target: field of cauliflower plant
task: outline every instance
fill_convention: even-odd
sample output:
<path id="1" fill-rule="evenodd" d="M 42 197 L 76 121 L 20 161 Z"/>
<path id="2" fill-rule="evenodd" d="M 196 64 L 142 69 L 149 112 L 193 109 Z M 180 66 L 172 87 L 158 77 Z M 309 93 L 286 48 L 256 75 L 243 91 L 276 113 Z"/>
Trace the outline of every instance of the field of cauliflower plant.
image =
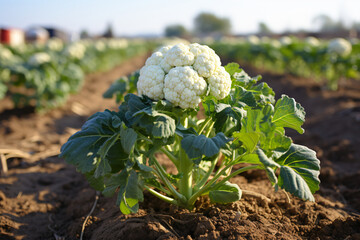
<path id="1" fill-rule="evenodd" d="M 5 137 L 0 139 L 0 152 L 3 173 L 0 177 L 0 239 L 282 239 L 360 239 L 360 190 L 360 151 L 357 147 L 360 142 L 360 82 L 356 82 L 359 57 L 354 44 L 344 53 L 339 53 L 339 43 L 329 42 L 318 48 L 308 46 L 310 40 L 304 42 L 289 38 L 276 48 L 275 40 L 263 39 L 261 43 L 250 43 L 250 39 L 246 42 L 225 40 L 207 45 L 183 42 L 159 47 L 151 54 L 139 51 L 110 70 L 87 74 L 77 93 L 67 97 L 66 104 L 39 114 L 32 108 L 18 108 L 11 104 L 13 86 L 7 84 L 20 78 L 10 65 L 2 66 L 1 71 L 13 74 L 4 84 L 9 89 L 0 106 L 0 133 Z M 304 60 L 316 56 L 320 60 L 317 65 L 326 64 L 347 80 L 334 85 L 327 72 L 315 72 L 319 67 Z M 49 63 L 50 54 L 39 52 L 21 66 L 28 68 L 34 60 Z M 292 53 L 298 59 L 290 59 L 290 51 L 300 51 L 301 47 L 306 50 L 301 55 Z M 290 69 L 301 68 L 313 74 L 297 74 Z M 73 65 L 81 68 L 83 59 L 79 58 Z M 338 69 L 354 74 L 341 75 Z M 94 48 L 102 48 L 103 42 Z M 331 58 L 333 65 L 326 63 Z M 326 79 L 331 83 L 323 85 Z"/>

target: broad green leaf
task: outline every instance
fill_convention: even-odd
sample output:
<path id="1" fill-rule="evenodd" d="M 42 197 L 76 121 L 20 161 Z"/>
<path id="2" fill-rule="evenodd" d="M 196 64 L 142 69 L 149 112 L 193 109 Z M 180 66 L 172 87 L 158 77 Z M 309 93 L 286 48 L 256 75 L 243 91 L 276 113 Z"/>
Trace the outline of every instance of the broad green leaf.
<path id="1" fill-rule="evenodd" d="M 116 204 L 119 206 L 123 214 L 133 213 L 138 211 L 138 205 L 139 201 L 143 201 L 143 184 L 141 179 L 140 181 L 140 177 L 135 170 L 130 170 L 124 169 L 118 174 L 112 176 L 106 183 L 106 187 L 102 193 L 106 196 L 110 196 L 114 194 L 118 190 L 119 190 Z"/>
<path id="2" fill-rule="evenodd" d="M 122 77 L 114 82 L 110 87 L 103 95 L 104 98 L 112 98 L 114 94 L 123 94 L 127 91 L 128 85 L 128 80 L 126 77 Z"/>
<path id="3" fill-rule="evenodd" d="M 125 194 L 123 200 L 124 201 L 127 208 L 133 213 L 137 212 L 139 207 L 139 201 L 143 201 L 143 187 L 138 175 L 137 174 L 133 169 L 130 173 L 125 191 Z"/>
<path id="4" fill-rule="evenodd" d="M 164 114 L 156 114 L 154 118 L 154 122 L 152 130 L 152 135 L 156 138 L 168 138 L 172 136 L 174 136 L 176 128 L 175 121 L 174 119 Z"/>
<path id="5" fill-rule="evenodd" d="M 234 107 L 229 106 L 231 105 L 219 104 L 214 107 L 218 110 L 214 117 L 215 121 L 214 127 L 217 133 L 220 132 L 224 132 L 228 135 L 229 134 L 232 132 L 228 132 L 231 128 L 233 133 L 233 131 L 240 131 L 241 127 L 241 122 L 246 113 L 242 108 Z"/>
<path id="6" fill-rule="evenodd" d="M 229 76 L 233 76 L 235 73 L 239 72 L 241 72 L 244 71 L 240 68 L 239 64 L 232 62 L 234 63 L 229 63 L 224 67 L 226 71 L 231 75 Z"/>
<path id="7" fill-rule="evenodd" d="M 103 191 L 105 187 L 104 181 L 104 177 L 102 176 L 98 178 L 95 178 L 93 173 L 85 173 L 85 176 L 91 187 L 98 191 Z"/>
<path id="8" fill-rule="evenodd" d="M 312 194 L 318 190 L 320 181 L 319 178 L 320 161 L 316 157 L 316 153 L 312 150 L 304 146 L 292 144 L 288 151 L 275 161 L 282 167 L 280 167 L 279 186 L 289 192 L 300 198 L 307 200 L 314 201 L 314 198 Z"/>
<path id="9" fill-rule="evenodd" d="M 249 109 L 248 108 L 246 117 L 244 117 L 242 123 L 242 127 L 241 132 L 259 132 L 259 125 L 261 120 L 262 114 L 261 110 L 256 109 Z"/>
<path id="10" fill-rule="evenodd" d="M 258 164 L 260 165 L 261 163 L 258 155 L 254 153 L 252 154 L 246 154 L 243 156 L 236 162 L 233 164 L 243 163 Z"/>
<path id="11" fill-rule="evenodd" d="M 89 172 L 95 169 L 99 164 L 98 160 L 101 158 L 106 158 L 106 152 L 112 149 L 107 149 L 108 144 L 113 144 L 114 136 L 118 134 L 114 129 L 110 128 L 112 121 L 113 116 L 117 114 L 107 110 L 104 112 L 99 112 L 90 117 L 85 123 L 80 131 L 71 136 L 67 142 L 62 146 L 61 151 L 60 157 L 64 158 L 67 162 L 75 165 L 80 172 L 84 173 Z M 108 167 L 104 165 L 105 169 Z"/>
<path id="12" fill-rule="evenodd" d="M 202 102 L 203 107 L 206 115 L 208 116 L 212 116 L 216 113 L 215 109 L 218 101 L 214 96 L 210 95 L 205 97 L 204 98 Z"/>
<path id="13" fill-rule="evenodd" d="M 262 82 L 248 89 L 248 91 L 252 91 L 257 102 L 261 104 L 274 103 L 275 99 L 274 98 L 275 94 L 272 88 L 269 87 L 267 83 L 263 82 Z"/>
<path id="14" fill-rule="evenodd" d="M 260 149 L 257 149 L 256 152 L 258 156 L 261 163 L 266 167 L 280 167 L 280 165 L 271 159 L 266 156 L 264 152 Z"/>
<path id="15" fill-rule="evenodd" d="M 124 200 L 122 202 L 121 200 L 119 207 L 121 212 L 125 215 L 127 215 L 131 213 L 131 211 L 127 205 L 126 204 Z"/>
<path id="16" fill-rule="evenodd" d="M 213 190 L 209 190 L 209 197 L 212 203 L 219 203 L 223 204 L 230 203 L 240 200 L 242 195 L 242 191 L 241 190 L 237 184 L 233 184 L 227 181 L 222 185 Z"/>
<path id="17" fill-rule="evenodd" d="M 265 170 L 267 175 L 269 179 L 273 186 L 274 185 L 278 183 L 278 181 L 277 177 L 273 168 L 269 167 L 265 167 Z"/>
<path id="18" fill-rule="evenodd" d="M 305 131 L 301 127 L 305 120 L 305 112 L 302 106 L 298 103 L 296 103 L 294 99 L 289 97 L 285 95 L 282 95 L 282 98 L 277 101 L 275 107 L 275 112 L 272 121 L 277 127 L 288 127 L 294 129 L 300 133 L 302 133 Z"/>
<path id="19" fill-rule="evenodd" d="M 120 173 L 114 174 L 109 178 L 105 180 L 105 189 L 102 191 L 103 195 L 109 197 L 115 194 L 116 190 L 120 187 L 118 186 L 125 186 L 127 182 L 127 180 L 129 176 L 127 169 L 123 169 Z M 118 199 L 117 205 L 120 205 L 121 198 L 119 199 L 118 197 L 117 201 Z M 121 196 L 123 193 L 122 191 Z"/>
<path id="20" fill-rule="evenodd" d="M 242 133 L 244 132 L 238 132 L 233 134 L 233 138 L 234 138 L 233 142 L 236 146 L 240 140 L 240 142 L 241 142 L 247 151 L 248 153 L 252 153 L 255 149 L 260 139 L 260 134 L 256 132 Z"/>
<path id="21" fill-rule="evenodd" d="M 94 174 L 95 178 L 97 178 L 101 176 L 105 176 L 106 174 L 111 172 L 111 167 L 106 157 L 110 149 L 115 143 L 118 140 L 119 134 L 118 132 L 117 134 L 115 134 L 104 142 L 102 146 L 99 149 L 97 153 L 98 157 L 96 159 L 97 163 L 97 167 Z"/>
<path id="22" fill-rule="evenodd" d="M 132 128 L 128 128 L 124 125 L 122 125 L 121 128 L 120 132 L 121 138 L 121 144 L 125 152 L 129 154 L 132 150 L 137 139 L 137 134 Z"/>
<path id="23" fill-rule="evenodd" d="M 292 142 L 291 138 L 287 137 L 282 135 L 277 132 L 275 132 L 275 134 L 271 140 L 270 142 L 269 149 L 273 149 L 272 150 L 284 152 L 288 150 L 292 143 Z"/>
<path id="24" fill-rule="evenodd" d="M 251 107 L 256 107 L 257 105 L 256 99 L 254 93 L 245 89 L 244 87 L 238 86 L 235 90 L 235 91 L 233 95 L 233 101 L 236 101 L 235 104 L 244 105 L 247 105 Z M 239 103 L 240 101 L 240 104 Z"/>
<path id="25" fill-rule="evenodd" d="M 191 134 L 187 135 L 182 139 L 181 144 L 182 147 L 185 151 L 190 159 L 197 160 L 201 159 L 202 155 L 204 155 L 207 157 L 211 157 L 219 153 L 220 149 L 220 148 L 224 147 L 226 143 L 230 141 L 224 134 L 220 132 L 216 136 L 212 138 L 208 138 L 204 135 L 195 135 Z"/>

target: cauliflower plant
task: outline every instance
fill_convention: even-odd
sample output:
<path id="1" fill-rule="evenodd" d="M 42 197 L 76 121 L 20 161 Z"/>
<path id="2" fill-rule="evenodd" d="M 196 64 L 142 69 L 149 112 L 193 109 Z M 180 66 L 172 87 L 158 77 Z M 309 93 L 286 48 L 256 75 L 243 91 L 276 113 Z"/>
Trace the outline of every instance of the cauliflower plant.
<path id="1" fill-rule="evenodd" d="M 252 35 L 247 37 L 247 42 L 251 44 L 252 45 L 259 45 L 260 41 L 260 40 L 256 35 Z"/>
<path id="2" fill-rule="evenodd" d="M 177 106 L 184 109 L 191 108 L 196 108 L 201 101 L 202 97 L 208 93 L 218 99 L 223 99 L 230 93 L 231 85 L 231 80 L 230 76 L 222 66 L 219 56 L 215 52 L 215 51 L 207 46 L 195 43 L 189 44 L 180 43 L 173 46 L 164 46 L 150 56 L 146 61 L 145 65 L 140 71 L 140 75 L 137 84 L 138 93 L 149 97 L 154 100 L 165 99 Z"/>
<path id="3" fill-rule="evenodd" d="M 335 53 L 341 56 L 347 56 L 351 53 L 352 49 L 352 47 L 351 43 L 346 40 L 342 38 L 338 38 L 331 40 L 328 45 L 328 51 L 332 53 Z"/>
<path id="4" fill-rule="evenodd" d="M 3 60 L 9 60 L 13 57 L 13 53 L 9 50 L 10 49 L 4 48 L 0 46 L 0 61 Z"/>
<path id="5" fill-rule="evenodd" d="M 48 53 L 42 52 L 38 52 L 40 53 L 36 53 L 31 56 L 28 61 L 28 64 L 32 66 L 39 66 L 43 64 L 47 63 L 51 61 L 51 57 Z"/>
<path id="6" fill-rule="evenodd" d="M 86 51 L 86 47 L 85 44 L 78 42 L 77 42 L 70 44 L 65 50 L 65 54 L 71 58 L 76 59 L 82 59 L 84 56 Z"/>
<path id="7" fill-rule="evenodd" d="M 306 43 L 312 47 L 318 47 L 320 45 L 320 41 L 316 38 L 311 36 L 309 38 L 308 36 L 305 40 Z"/>
<path id="8" fill-rule="evenodd" d="M 288 36 L 284 36 L 280 38 L 280 43 L 284 46 L 286 46 L 292 44 L 292 39 Z"/>
<path id="9" fill-rule="evenodd" d="M 49 50 L 54 51 L 60 51 L 62 50 L 64 46 L 63 41 L 59 38 L 52 38 L 48 40 L 46 44 L 46 48 Z"/>

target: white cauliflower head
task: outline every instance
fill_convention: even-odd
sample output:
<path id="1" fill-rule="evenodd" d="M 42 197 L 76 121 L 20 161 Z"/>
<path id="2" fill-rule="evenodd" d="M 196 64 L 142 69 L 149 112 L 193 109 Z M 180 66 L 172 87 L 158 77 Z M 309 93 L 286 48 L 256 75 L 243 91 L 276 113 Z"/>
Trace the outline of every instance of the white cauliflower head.
<path id="1" fill-rule="evenodd" d="M 328 51 L 332 53 L 335 53 L 342 56 L 347 56 L 351 53 L 352 49 L 352 47 L 351 43 L 346 40 L 342 38 L 338 38 L 331 40 L 328 45 Z"/>
<path id="2" fill-rule="evenodd" d="M 53 51 L 60 51 L 62 50 L 64 45 L 62 40 L 59 38 L 52 38 L 48 40 L 46 44 L 46 48 Z"/>
<path id="3" fill-rule="evenodd" d="M 8 49 L 6 48 L 2 48 L 0 45 L 0 60 L 9 60 L 13 57 L 13 53 Z"/>
<path id="4" fill-rule="evenodd" d="M 84 57 L 86 49 L 86 44 L 85 42 L 81 43 L 79 42 L 75 42 L 68 46 L 65 50 L 66 55 L 70 57 L 70 58 L 77 59 L 82 59 Z"/>
<path id="5" fill-rule="evenodd" d="M 230 75 L 225 69 L 224 67 L 219 67 L 215 73 L 211 76 L 208 78 L 208 82 L 210 89 L 210 94 L 214 96 L 218 99 L 222 99 L 226 97 L 230 92 L 231 88 L 231 83 L 232 83 Z"/>
<path id="6" fill-rule="evenodd" d="M 201 101 L 201 97 L 206 93 L 207 88 L 207 84 L 205 80 L 201 77 L 198 74 L 192 67 L 186 66 L 184 67 L 176 67 L 170 70 L 170 72 L 166 75 L 165 79 L 164 90 L 165 99 L 166 99 L 175 105 L 185 109 L 188 108 L 196 108 Z"/>
<path id="7" fill-rule="evenodd" d="M 173 67 L 184 66 L 192 65 L 194 62 L 195 57 L 193 53 L 191 51 L 190 53 L 190 48 L 189 46 L 182 43 L 181 43 L 174 46 L 166 52 L 164 56 L 164 60 L 171 66 Z"/>
<path id="8" fill-rule="evenodd" d="M 305 40 L 305 42 L 309 45 L 313 47 L 316 47 L 320 45 L 320 42 L 317 38 L 313 37 L 309 36 L 311 37 L 307 37 Z"/>
<path id="9" fill-rule="evenodd" d="M 161 67 L 157 65 L 150 65 L 148 66 L 144 66 L 140 71 L 140 75 L 137 84 L 138 93 L 141 95 L 145 95 L 152 99 L 157 100 L 163 99 L 164 98 L 164 94 L 163 90 L 164 86 L 164 82 L 165 74 Z"/>
<path id="10" fill-rule="evenodd" d="M 247 42 L 251 44 L 252 45 L 258 45 L 260 43 L 260 39 L 255 35 L 252 35 L 247 37 Z"/>
<path id="11" fill-rule="evenodd" d="M 28 61 L 28 64 L 34 66 L 38 66 L 47 63 L 51 61 L 51 57 L 48 53 L 42 52 L 38 52 L 40 53 L 36 53 L 31 56 Z"/>
<path id="12" fill-rule="evenodd" d="M 209 77 L 215 72 L 217 68 L 221 66 L 221 62 L 219 57 L 220 56 L 216 55 L 215 51 L 207 46 L 195 43 L 190 45 L 190 51 L 196 56 L 195 59 L 193 66 L 200 76 L 208 78 Z"/>
<path id="13" fill-rule="evenodd" d="M 152 54 L 146 61 L 145 65 L 147 66 L 152 65 L 160 65 L 161 61 L 164 59 L 164 54 L 173 46 L 164 46 L 157 51 Z M 168 69 L 167 73 L 170 69 L 171 67 L 172 66 L 168 65 L 170 67 L 167 67 L 163 70 Z"/>
<path id="14" fill-rule="evenodd" d="M 174 46 L 166 46 L 161 48 L 152 54 L 147 60 L 145 66 L 141 69 L 139 79 L 137 85 L 139 94 L 147 96 L 154 100 L 166 99 L 173 104 L 182 108 L 196 108 L 201 101 L 202 97 L 207 93 L 214 95 L 218 99 L 223 99 L 229 94 L 231 86 L 231 80 L 230 76 L 221 65 L 220 57 L 212 49 L 207 46 L 195 43 L 188 45 L 181 43 Z M 207 90 L 210 85 L 210 91 Z"/>
<path id="15" fill-rule="evenodd" d="M 292 43 L 292 39 L 288 36 L 284 36 L 279 39 L 281 40 L 279 40 L 282 45 L 286 46 L 291 44 Z"/>

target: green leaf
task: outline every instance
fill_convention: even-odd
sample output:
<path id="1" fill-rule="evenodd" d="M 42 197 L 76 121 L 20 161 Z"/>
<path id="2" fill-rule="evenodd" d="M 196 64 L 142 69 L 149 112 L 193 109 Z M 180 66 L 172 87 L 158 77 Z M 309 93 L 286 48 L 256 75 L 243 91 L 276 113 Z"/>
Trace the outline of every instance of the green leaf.
<path id="1" fill-rule="evenodd" d="M 233 139 L 233 144 L 238 145 L 238 142 L 241 142 L 244 146 L 248 153 L 252 153 L 255 149 L 260 139 L 260 137 L 259 133 L 255 132 L 244 133 L 242 132 L 236 132 L 238 133 L 234 133 L 233 135 L 234 141 Z"/>
<path id="2" fill-rule="evenodd" d="M 130 173 L 127 184 L 123 201 L 124 201 L 127 208 L 133 213 L 137 212 L 139 207 L 139 201 L 143 201 L 143 187 L 138 175 L 137 174 L 133 169 Z"/>
<path id="3" fill-rule="evenodd" d="M 132 150 L 137 139 L 137 134 L 132 128 L 128 128 L 124 125 L 122 125 L 121 128 L 120 132 L 121 138 L 121 144 L 125 152 L 129 154 Z"/>
<path id="4" fill-rule="evenodd" d="M 127 180 L 129 176 L 127 169 L 123 169 L 120 173 L 114 174 L 109 178 L 105 180 L 105 188 L 102 193 L 104 194 L 102 195 L 109 197 L 115 194 L 116 190 L 121 186 L 125 186 L 127 182 Z M 121 198 L 119 202 L 117 202 L 117 205 L 120 205 Z M 121 196 L 123 193 L 122 191 Z"/>
<path id="5" fill-rule="evenodd" d="M 225 136 L 222 132 L 221 132 L 216 135 L 216 136 L 212 138 L 208 138 L 204 135 L 195 135 L 191 134 L 187 135 L 182 139 L 181 144 L 182 147 L 185 151 L 190 159 L 197 160 L 201 159 L 202 155 L 204 155 L 207 157 L 211 157 L 219 153 L 220 149 L 226 145 L 226 143 L 230 141 L 230 139 Z"/>
<path id="6" fill-rule="evenodd" d="M 257 149 L 256 152 L 258 156 L 261 163 L 266 167 L 280 167 L 280 165 L 278 163 L 267 157 L 261 149 Z"/>
<path id="7" fill-rule="evenodd" d="M 230 203 L 240 200 L 242 195 L 242 191 L 241 190 L 237 184 L 233 184 L 227 181 L 222 185 L 213 190 L 209 190 L 209 197 L 212 203 L 219 203 L 223 204 Z"/>
<path id="8" fill-rule="evenodd" d="M 282 98 L 277 101 L 275 107 L 275 112 L 272 121 L 277 127 L 288 127 L 294 129 L 300 133 L 302 133 L 305 131 L 301 127 L 305 120 L 305 112 L 302 106 L 298 103 L 296 103 L 294 99 L 289 97 L 285 95 L 282 95 Z"/>
<path id="9" fill-rule="evenodd" d="M 289 192 L 300 198 L 307 200 L 314 201 L 314 198 L 312 194 L 318 190 L 320 181 L 319 178 L 320 161 L 316 157 L 316 152 L 304 146 L 292 144 L 288 151 L 275 161 L 282 167 L 280 167 L 279 186 Z"/>
<path id="10" fill-rule="evenodd" d="M 242 127 L 241 132 L 259 132 L 259 125 L 261 120 L 262 114 L 261 110 L 257 109 L 249 109 L 248 108 L 246 117 L 244 117 L 242 123 Z"/>
<path id="11" fill-rule="evenodd" d="M 116 113 L 107 110 L 104 112 L 99 112 L 90 117 L 85 123 L 80 131 L 71 136 L 67 142 L 62 147 L 60 157 L 64 158 L 67 162 L 75 165 L 80 172 L 85 173 L 94 170 L 99 164 L 101 160 L 106 159 L 106 155 L 111 149 L 118 133 L 113 129 L 108 126 L 111 126 L 113 117 Z M 110 169 L 105 160 L 97 175 L 105 173 Z"/>
<path id="12" fill-rule="evenodd" d="M 127 90 L 127 85 L 128 87 L 127 80 L 128 82 L 127 78 L 123 77 L 115 81 L 110 87 L 103 95 L 104 98 L 112 98 L 114 94 L 124 94 Z"/>
<path id="13" fill-rule="evenodd" d="M 85 176 L 91 187 L 98 191 L 103 191 L 105 187 L 104 181 L 104 177 L 102 176 L 98 178 L 95 178 L 93 173 L 85 173 Z"/>
<path id="14" fill-rule="evenodd" d="M 287 137 L 283 135 L 276 131 L 273 137 L 270 142 L 269 149 L 273 150 L 278 151 L 284 152 L 288 150 L 292 143 L 292 142 L 291 138 Z"/>
<path id="15" fill-rule="evenodd" d="M 256 107 L 257 105 L 256 99 L 254 93 L 245 89 L 244 87 L 238 86 L 235 90 L 234 94 L 232 95 L 233 97 L 233 101 L 236 100 L 236 103 L 240 105 L 247 105 L 251 107 Z"/>
<path id="16" fill-rule="evenodd" d="M 128 169 L 124 169 L 118 174 L 112 176 L 106 183 L 106 187 L 103 192 L 104 196 L 109 196 L 113 195 L 118 188 L 119 192 L 118 193 L 117 204 L 124 215 L 125 214 L 134 213 L 138 211 L 138 207 L 139 207 L 138 203 L 143 200 L 143 183 L 136 171 L 132 169 L 129 172 Z"/>
<path id="17" fill-rule="evenodd" d="M 265 170 L 267 175 L 269 179 L 273 186 L 274 185 L 278 183 L 278 180 L 275 173 L 274 169 L 270 167 L 265 167 Z"/>
<path id="18" fill-rule="evenodd" d="M 254 153 L 252 154 L 246 154 L 239 159 L 238 161 L 234 162 L 234 164 L 243 163 L 247 163 L 251 164 L 260 165 L 261 163 L 258 155 Z"/>
<path id="19" fill-rule="evenodd" d="M 232 62 L 233 63 L 229 63 L 224 67 L 226 71 L 231 75 L 229 76 L 233 76 L 235 73 L 239 72 L 241 72 L 244 71 L 240 68 L 239 64 Z"/>
<path id="20" fill-rule="evenodd" d="M 174 136 L 176 128 L 175 121 L 174 119 L 164 114 L 162 114 L 158 113 L 160 114 L 156 114 L 154 118 L 154 123 L 152 129 L 152 133 L 153 137 L 158 138 L 170 138 L 168 137 Z"/>
<path id="21" fill-rule="evenodd" d="M 98 165 L 96 169 L 94 174 L 95 178 L 106 175 L 106 174 L 111 172 L 111 167 L 106 157 L 110 149 L 115 143 L 118 140 L 119 134 L 118 132 L 117 134 L 115 134 L 110 138 L 106 140 L 100 148 L 97 153 L 98 157 L 96 159 L 98 163 Z"/>
<path id="22" fill-rule="evenodd" d="M 214 96 L 210 95 L 205 97 L 204 98 L 202 102 L 203 107 L 206 115 L 208 116 L 212 116 L 216 113 L 215 109 L 218 101 Z"/>
<path id="23" fill-rule="evenodd" d="M 217 112 L 214 117 L 215 121 L 214 127 L 216 132 L 226 132 L 227 135 L 232 133 L 227 130 L 232 129 L 232 131 L 240 131 L 241 127 L 241 122 L 246 113 L 244 109 L 236 107 L 232 107 L 229 105 L 222 104 L 218 104 L 215 106 Z"/>

